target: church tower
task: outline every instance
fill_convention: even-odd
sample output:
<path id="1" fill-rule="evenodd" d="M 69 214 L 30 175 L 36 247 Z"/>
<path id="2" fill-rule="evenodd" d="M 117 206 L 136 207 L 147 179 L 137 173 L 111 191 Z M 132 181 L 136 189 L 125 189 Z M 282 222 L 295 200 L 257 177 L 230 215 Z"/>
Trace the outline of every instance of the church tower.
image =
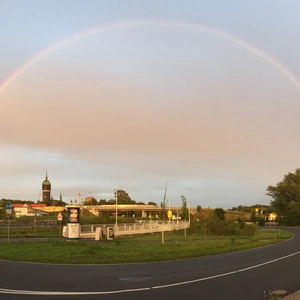
<path id="1" fill-rule="evenodd" d="M 46 205 L 50 205 L 51 201 L 50 203 L 51 195 L 51 183 L 48 179 L 48 176 L 46 171 L 46 177 L 42 184 L 43 201 Z"/>

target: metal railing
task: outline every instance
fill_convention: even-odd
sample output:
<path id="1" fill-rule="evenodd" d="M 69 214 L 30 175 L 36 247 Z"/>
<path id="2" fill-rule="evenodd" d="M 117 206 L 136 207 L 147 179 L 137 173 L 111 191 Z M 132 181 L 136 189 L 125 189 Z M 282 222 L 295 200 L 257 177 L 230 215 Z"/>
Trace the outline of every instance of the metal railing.
<path id="1" fill-rule="evenodd" d="M 166 231 L 180 230 L 188 228 L 190 224 L 188 221 L 177 220 L 173 220 L 167 221 L 160 220 L 150 221 L 141 221 L 134 223 L 122 223 L 117 225 L 113 224 L 97 224 L 81 225 L 81 230 L 80 237 L 92 238 L 95 236 L 96 228 L 98 227 L 102 228 L 109 227 L 114 227 L 114 236 L 121 236 L 138 234 L 151 233 Z"/>

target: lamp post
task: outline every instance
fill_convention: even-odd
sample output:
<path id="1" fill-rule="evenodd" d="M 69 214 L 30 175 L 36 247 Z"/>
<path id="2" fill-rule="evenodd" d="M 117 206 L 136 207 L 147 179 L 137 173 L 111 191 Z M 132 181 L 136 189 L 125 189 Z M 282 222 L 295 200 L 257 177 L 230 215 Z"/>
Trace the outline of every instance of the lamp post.
<path id="1" fill-rule="evenodd" d="M 52 201 L 53 213 L 54 211 L 54 199 L 52 195 L 51 194 Z"/>
<path id="2" fill-rule="evenodd" d="M 93 196 L 92 195 L 92 191 L 87 191 L 90 193 L 91 201 L 91 205 L 92 207 L 92 202 Z"/>
<path id="3" fill-rule="evenodd" d="M 116 227 L 117 225 L 117 215 L 118 211 L 117 213 L 118 199 L 118 191 L 115 187 L 114 191 L 115 189 L 116 197 L 116 213 L 115 211 L 116 217 Z"/>

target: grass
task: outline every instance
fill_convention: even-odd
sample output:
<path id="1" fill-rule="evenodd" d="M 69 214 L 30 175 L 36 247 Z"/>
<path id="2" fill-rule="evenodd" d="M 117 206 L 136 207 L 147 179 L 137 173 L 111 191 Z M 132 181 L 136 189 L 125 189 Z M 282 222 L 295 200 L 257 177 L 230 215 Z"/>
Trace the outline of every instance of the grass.
<path id="1" fill-rule="evenodd" d="M 34 226 L 22 227 L 18 227 L 10 226 L 9 232 L 9 236 L 13 238 L 30 238 L 34 237 L 45 238 L 51 238 L 58 237 L 62 234 L 59 231 L 59 230 L 58 226 L 36 227 L 35 229 Z M 0 238 L 7 238 L 8 236 L 8 228 L 6 227 L 2 227 L 4 228 L 0 228 Z"/>
<path id="2" fill-rule="evenodd" d="M 292 236 L 290 232 L 280 231 L 280 236 L 276 238 L 272 237 L 267 237 L 261 238 L 261 236 L 247 237 L 205 237 L 197 235 L 189 235 L 184 238 L 183 234 L 175 233 L 165 233 L 165 243 L 161 244 L 161 235 L 159 234 L 117 238 L 111 241 L 81 241 L 51 240 L 39 242 L 4 242 L 0 243 L 0 258 L 8 260 L 50 263 L 77 264 L 104 264 L 127 263 L 137 263 L 179 259 L 217 254 L 248 249 L 277 243 Z"/>

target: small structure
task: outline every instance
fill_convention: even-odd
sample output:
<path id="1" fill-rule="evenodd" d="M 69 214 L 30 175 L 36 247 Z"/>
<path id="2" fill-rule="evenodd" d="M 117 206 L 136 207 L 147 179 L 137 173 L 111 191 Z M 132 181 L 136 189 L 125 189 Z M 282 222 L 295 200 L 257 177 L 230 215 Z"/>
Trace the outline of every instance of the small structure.
<path id="1" fill-rule="evenodd" d="M 266 221 L 275 221 L 277 217 L 277 214 L 275 213 L 268 213 L 270 214 L 266 214 L 265 217 Z"/>
<path id="2" fill-rule="evenodd" d="M 28 216 L 39 215 L 47 214 L 48 213 L 42 210 L 47 206 L 44 204 L 37 204 L 31 203 L 33 204 L 12 204 L 16 217 L 24 216 Z"/>
<path id="3" fill-rule="evenodd" d="M 80 236 L 80 205 L 71 202 L 71 204 L 66 206 L 68 214 L 67 226 L 66 231 L 66 238 L 69 240 L 79 240 Z"/>

